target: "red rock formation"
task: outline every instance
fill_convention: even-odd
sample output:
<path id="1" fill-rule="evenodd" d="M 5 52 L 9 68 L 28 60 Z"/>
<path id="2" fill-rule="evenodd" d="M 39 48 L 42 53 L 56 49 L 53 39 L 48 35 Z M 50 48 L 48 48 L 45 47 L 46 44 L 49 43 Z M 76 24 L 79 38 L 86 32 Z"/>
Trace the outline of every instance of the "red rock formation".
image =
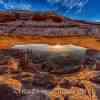
<path id="1" fill-rule="evenodd" d="M 0 15 L 0 22 L 4 22 L 2 23 L 6 22 L 15 21 L 16 19 L 16 17 L 15 16 L 4 13 L 3 13 L 1 14 Z"/>

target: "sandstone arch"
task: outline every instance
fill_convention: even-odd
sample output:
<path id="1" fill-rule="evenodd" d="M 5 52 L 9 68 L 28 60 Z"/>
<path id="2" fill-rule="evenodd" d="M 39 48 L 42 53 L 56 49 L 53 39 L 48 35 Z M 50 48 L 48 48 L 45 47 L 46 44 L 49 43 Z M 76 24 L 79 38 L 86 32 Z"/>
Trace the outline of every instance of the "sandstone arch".
<path id="1" fill-rule="evenodd" d="M 0 38 L 0 48 L 8 48 L 16 44 L 28 44 L 26 43 L 40 44 L 45 43 L 43 44 L 57 45 L 55 44 L 65 45 L 72 44 L 74 45 L 83 47 L 91 49 L 100 50 L 100 39 L 95 37 L 87 36 L 58 36 L 60 37 L 52 36 L 23 36 L 19 35 L 21 36 L 0 36 L 1 40 Z"/>

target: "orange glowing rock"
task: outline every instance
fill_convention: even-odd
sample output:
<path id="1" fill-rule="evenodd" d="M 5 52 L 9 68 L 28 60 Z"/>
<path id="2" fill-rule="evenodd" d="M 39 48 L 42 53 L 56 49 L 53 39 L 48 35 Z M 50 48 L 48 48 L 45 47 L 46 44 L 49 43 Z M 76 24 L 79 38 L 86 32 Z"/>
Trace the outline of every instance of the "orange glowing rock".
<path id="1" fill-rule="evenodd" d="M 14 89 L 20 93 L 22 85 L 21 82 L 15 79 L 10 78 L 6 76 L 0 76 L 0 84 L 3 85 L 4 84 Z"/>

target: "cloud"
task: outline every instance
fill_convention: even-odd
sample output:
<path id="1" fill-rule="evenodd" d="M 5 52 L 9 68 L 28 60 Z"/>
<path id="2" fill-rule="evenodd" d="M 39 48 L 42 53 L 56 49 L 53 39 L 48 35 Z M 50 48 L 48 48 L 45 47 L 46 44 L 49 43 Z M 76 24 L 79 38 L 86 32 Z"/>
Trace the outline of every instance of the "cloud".
<path id="1" fill-rule="evenodd" d="M 0 4 L 1 4 L 5 7 L 3 8 L 10 10 L 8 9 L 12 9 L 25 10 L 31 10 L 32 9 L 32 5 L 23 1 L 22 3 L 21 1 L 23 0 L 20 0 L 20 2 L 20 3 L 15 2 L 18 0 L 14 1 L 15 0 L 0 0 Z"/>
<path id="2" fill-rule="evenodd" d="M 93 20 L 96 22 L 100 22 L 100 19 L 95 19 L 97 20 Z"/>
<path id="3" fill-rule="evenodd" d="M 14 5 L 12 4 L 8 5 L 10 4 L 5 4 L 5 8 L 7 9 L 11 9 L 24 10 L 31 10 L 32 8 L 32 6 L 28 4 L 24 4 Z"/>
<path id="4" fill-rule="evenodd" d="M 62 10 L 62 12 L 64 8 L 64 12 L 70 12 L 72 9 L 77 8 L 76 11 L 77 12 L 81 12 L 83 8 L 88 2 L 88 0 L 46 0 L 53 5 L 57 6 L 58 4 L 58 10 Z"/>
<path id="5" fill-rule="evenodd" d="M 63 13 L 66 13 L 67 11 L 67 13 L 72 11 L 74 8 L 74 12 L 78 12 L 78 13 L 82 11 L 82 10 L 88 2 L 88 0 L 46 0 L 47 2 L 53 6 L 55 11 Z M 28 10 L 32 10 L 32 5 L 33 7 L 34 1 L 34 0 L 33 1 L 32 3 L 31 1 L 33 0 L 0 0 L 0 4 L 4 6 L 5 9 L 13 9 Z M 41 1 L 43 0 L 39 0 Z"/>
<path id="6" fill-rule="evenodd" d="M 5 2 L 2 0 L 0 0 L 0 3 L 3 4 Z"/>

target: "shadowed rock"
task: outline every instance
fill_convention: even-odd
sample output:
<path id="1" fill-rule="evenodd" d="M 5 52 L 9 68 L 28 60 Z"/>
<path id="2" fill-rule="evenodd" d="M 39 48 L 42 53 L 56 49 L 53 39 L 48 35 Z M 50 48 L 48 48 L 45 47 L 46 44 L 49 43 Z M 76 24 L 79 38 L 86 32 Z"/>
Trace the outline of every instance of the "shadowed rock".
<path id="1" fill-rule="evenodd" d="M 41 93 L 35 93 L 31 95 L 27 95 L 21 98 L 23 99 L 20 100 L 50 100 L 50 98 L 46 95 L 40 92 Z"/>
<path id="2" fill-rule="evenodd" d="M 0 100 L 20 100 L 18 95 L 16 91 L 13 89 L 5 85 L 0 85 Z"/>

